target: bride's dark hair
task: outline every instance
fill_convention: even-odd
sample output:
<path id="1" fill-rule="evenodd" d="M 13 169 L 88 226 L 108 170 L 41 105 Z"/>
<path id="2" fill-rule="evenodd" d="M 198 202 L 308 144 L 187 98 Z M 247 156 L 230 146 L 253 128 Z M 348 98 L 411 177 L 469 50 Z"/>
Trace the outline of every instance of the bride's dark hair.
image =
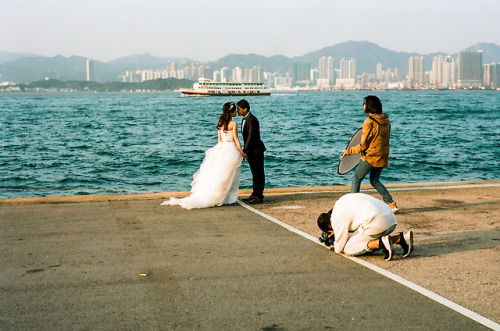
<path id="1" fill-rule="evenodd" d="M 227 130 L 229 122 L 231 121 L 231 115 L 236 109 L 234 102 L 229 102 L 223 105 L 223 112 L 220 116 L 217 126 L 217 129 L 222 129 Z"/>

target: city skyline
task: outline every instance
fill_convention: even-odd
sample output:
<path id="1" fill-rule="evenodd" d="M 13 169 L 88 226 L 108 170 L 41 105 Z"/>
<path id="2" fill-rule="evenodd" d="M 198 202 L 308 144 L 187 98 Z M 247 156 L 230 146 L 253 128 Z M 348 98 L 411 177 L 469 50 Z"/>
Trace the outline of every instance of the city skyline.
<path id="1" fill-rule="evenodd" d="M 200 61 L 213 61 L 228 54 L 260 54 L 264 56 L 282 55 L 292 57 L 350 40 L 369 40 L 383 47 L 401 52 L 414 52 L 425 54 L 436 52 L 455 53 L 470 45 L 480 42 L 500 44 L 500 23 L 497 18 L 500 14 L 500 7 L 492 0 L 480 0 L 471 5 L 465 1 L 421 1 L 410 10 L 406 4 L 393 0 L 377 2 L 362 0 L 356 2 L 312 0 L 308 2 L 279 0 L 267 1 L 257 0 L 250 5 L 243 1 L 204 1 L 194 0 L 188 8 L 180 2 L 126 1 L 110 0 L 103 3 L 95 0 L 66 2 L 58 0 L 39 1 L 26 0 L 19 2 L 1 2 L 0 7 L 0 28 L 5 32 L 0 42 L 0 50 L 18 53 L 34 53 L 43 56 L 61 55 L 65 56 L 78 55 L 105 62 L 132 54 L 150 53 L 162 57 L 184 57 Z"/>
<path id="2" fill-rule="evenodd" d="M 319 58 L 316 65 L 306 62 L 294 62 L 286 74 L 279 74 L 275 72 L 268 72 L 255 65 L 250 68 L 237 66 L 233 68 L 225 67 L 219 69 L 211 70 L 203 64 L 194 62 L 181 64 L 177 67 L 175 63 L 169 62 L 166 69 L 128 71 L 122 76 L 123 82 L 130 82 L 171 78 L 185 78 L 193 80 L 210 78 L 214 82 L 235 82 L 240 83 L 263 82 L 272 87 L 279 88 L 304 87 L 324 90 L 335 89 L 361 89 L 365 88 L 380 89 L 399 89 L 403 88 L 416 89 L 433 87 L 441 89 L 456 88 L 483 88 L 496 89 L 500 87 L 500 63 L 483 64 L 482 57 L 482 50 L 475 51 L 460 51 L 456 59 L 448 55 L 433 56 L 431 71 L 424 70 L 424 56 L 409 56 L 408 61 L 408 76 L 400 76 L 398 68 L 384 68 L 380 62 L 376 65 L 374 72 L 358 72 L 356 68 L 357 59 L 353 58 L 349 59 L 340 58 L 337 69 L 333 56 Z"/>
<path id="3" fill-rule="evenodd" d="M 251 68 L 257 66 L 264 71 L 279 76 L 284 74 L 292 68 L 293 63 L 304 63 L 308 62 L 312 65 L 305 72 L 316 67 L 313 80 L 320 79 L 320 85 L 332 85 L 333 72 L 325 76 L 324 72 L 320 74 L 318 60 L 324 57 L 329 59 L 331 63 L 329 71 L 334 66 L 336 71 L 340 69 L 340 60 L 349 61 L 354 58 L 355 71 L 359 73 L 377 74 L 378 78 L 394 79 L 408 75 L 408 58 L 419 55 L 415 53 L 402 53 L 383 48 L 371 42 L 357 42 L 351 41 L 332 46 L 294 58 L 281 57 L 267 57 L 254 54 L 243 55 L 232 54 L 213 62 L 204 62 L 187 59 L 158 58 L 148 54 L 131 56 L 107 63 L 92 60 L 95 65 L 95 79 L 99 82 L 121 81 L 126 71 L 147 70 L 152 72 L 143 75 L 148 75 L 148 80 L 153 78 L 183 78 L 196 80 L 198 75 L 193 75 L 193 71 L 203 70 L 208 78 L 212 77 L 212 71 L 227 67 L 233 68 L 239 66 L 243 69 Z M 89 59 L 81 56 L 31 57 L 20 58 L 23 54 L 6 54 L 0 50 L 0 81 L 7 82 L 31 82 L 43 79 L 52 78 L 64 81 L 73 80 L 86 80 L 85 63 Z M 478 43 L 464 49 L 469 50 L 483 50 L 483 64 L 500 63 L 500 46 L 492 43 Z M 423 55 L 426 71 L 434 69 L 433 57 L 437 56 L 457 58 L 458 53 L 449 55 L 442 53 Z M 183 69 L 185 75 L 166 73 L 159 74 L 155 71 L 166 71 L 168 62 L 173 62 L 177 65 L 190 68 Z M 192 63 L 198 66 L 203 65 L 203 69 L 191 68 Z M 300 74 L 304 77 L 297 80 L 307 80 L 307 74 Z M 300 77 L 295 72 L 294 77 Z M 425 81 L 431 81 L 428 76 Z M 125 80 L 130 81 L 130 77 Z M 447 67 L 450 65 L 442 64 Z"/>
<path id="4" fill-rule="evenodd" d="M 408 61 L 408 75 L 401 76 L 398 68 L 385 68 L 380 62 L 375 65 L 375 73 L 363 71 L 360 75 L 356 68 L 357 59 L 353 58 L 348 60 L 340 58 L 339 67 L 335 69 L 335 62 L 332 56 L 323 56 L 317 60 L 317 67 L 309 62 L 294 62 L 286 73 L 265 71 L 256 64 L 252 67 L 238 66 L 232 68 L 227 66 L 217 69 L 203 63 L 185 62 L 180 63 L 168 62 L 165 69 L 142 69 L 127 71 L 120 77 L 123 83 L 133 83 L 157 80 L 175 79 L 202 80 L 212 77 L 212 81 L 224 83 L 232 82 L 239 83 L 264 83 L 277 90 L 299 89 L 312 90 L 353 90 L 370 89 L 374 90 L 401 89 L 500 89 L 500 63 L 491 63 L 483 64 L 482 58 L 483 50 L 466 50 L 458 53 L 457 58 L 440 55 L 434 56 L 432 60 L 432 69 L 428 71 L 424 69 L 424 56 L 409 56 Z M 94 82 L 95 76 L 93 60 L 86 59 L 86 82 Z M 5 82 L 0 84 L 8 88 L 1 91 L 14 92 L 21 90 L 15 83 Z M 29 91 L 41 91 L 44 89 L 28 87 Z M 63 92 L 67 92 L 68 88 L 62 87 Z M 50 79 L 46 76 L 45 81 Z"/>

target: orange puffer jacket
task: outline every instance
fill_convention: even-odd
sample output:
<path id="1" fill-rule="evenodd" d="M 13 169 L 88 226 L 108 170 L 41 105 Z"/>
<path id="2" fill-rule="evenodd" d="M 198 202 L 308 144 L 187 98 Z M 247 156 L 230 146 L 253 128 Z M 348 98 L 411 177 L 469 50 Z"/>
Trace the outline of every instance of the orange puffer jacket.
<path id="1" fill-rule="evenodd" d="M 367 161 L 367 162 L 374 167 L 385 167 L 388 165 L 389 149 L 390 133 L 391 125 L 387 114 L 384 113 L 380 114 L 372 114 L 366 118 L 363 124 L 362 136 L 360 144 L 349 149 L 348 151 L 348 155 L 361 153 L 361 160 Z"/>

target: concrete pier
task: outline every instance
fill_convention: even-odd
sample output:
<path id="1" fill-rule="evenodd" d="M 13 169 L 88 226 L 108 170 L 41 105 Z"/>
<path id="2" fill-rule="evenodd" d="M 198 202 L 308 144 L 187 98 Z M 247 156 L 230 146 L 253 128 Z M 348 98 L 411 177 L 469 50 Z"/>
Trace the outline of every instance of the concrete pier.
<path id="1" fill-rule="evenodd" d="M 185 196 L 183 192 L 134 195 L 0 199 L 0 245 L 2 269 L 0 273 L 0 330 L 126 329 L 181 330 L 275 330 L 329 329 L 334 330 L 373 328 L 389 330 L 482 330 L 488 327 L 429 298 L 286 229 L 239 204 L 191 211 L 159 204 L 168 196 Z M 481 280 L 474 290 L 490 297 L 477 306 L 460 304 L 486 317 L 494 323 L 499 323 L 498 306 L 499 298 L 500 181 L 387 185 L 401 208 L 400 228 L 414 231 L 417 245 L 413 256 L 388 262 L 376 254 L 364 258 L 367 262 L 375 264 L 418 283 L 419 268 L 424 278 L 420 286 L 442 282 L 453 283 L 454 279 L 475 278 Z M 346 187 L 267 189 L 265 203 L 251 207 L 313 235 L 319 234 L 314 223 L 318 212 L 332 205 L 336 198 L 348 192 Z M 463 231 L 445 231 L 458 215 L 475 215 Z M 445 293 L 439 294 L 456 302 L 458 288 L 448 286 Z M 470 253 L 474 261 L 464 261 Z M 242 197 L 249 192 L 242 189 Z M 464 287 L 464 296 L 470 295 Z"/>

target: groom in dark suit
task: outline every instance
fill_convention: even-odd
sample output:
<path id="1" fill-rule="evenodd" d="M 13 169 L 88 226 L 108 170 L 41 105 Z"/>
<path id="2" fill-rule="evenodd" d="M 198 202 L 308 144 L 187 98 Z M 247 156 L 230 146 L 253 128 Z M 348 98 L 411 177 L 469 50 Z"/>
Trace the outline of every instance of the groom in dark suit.
<path id="1" fill-rule="evenodd" d="M 250 105 L 246 100 L 242 99 L 237 104 L 237 109 L 238 115 L 243 117 L 241 127 L 244 144 L 243 151 L 245 154 L 252 173 L 253 183 L 253 192 L 250 197 L 243 200 L 251 204 L 263 203 L 263 193 L 265 184 L 264 161 L 264 152 L 266 149 L 260 137 L 260 129 L 258 120 L 250 111 Z"/>

